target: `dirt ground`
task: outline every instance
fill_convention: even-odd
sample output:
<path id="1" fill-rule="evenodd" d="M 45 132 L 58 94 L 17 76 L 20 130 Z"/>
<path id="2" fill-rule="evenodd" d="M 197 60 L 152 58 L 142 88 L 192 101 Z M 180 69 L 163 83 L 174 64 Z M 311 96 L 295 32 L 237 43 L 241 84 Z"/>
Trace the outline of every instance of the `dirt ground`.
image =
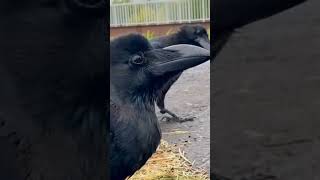
<path id="1" fill-rule="evenodd" d="M 186 157 L 192 162 L 194 161 L 194 167 L 202 168 L 209 172 L 210 164 L 210 61 L 193 68 L 185 71 L 176 83 L 171 88 L 166 97 L 166 107 L 174 112 L 181 117 L 195 117 L 193 121 L 181 123 L 173 122 L 161 122 L 161 126 L 164 139 L 170 143 L 178 146 L 186 153 Z M 158 113 L 160 119 L 164 116 Z"/>
<path id="2" fill-rule="evenodd" d="M 210 92 L 214 100 L 211 114 L 213 126 L 212 133 L 211 156 L 213 156 L 211 169 L 219 174 L 227 176 L 234 180 L 320 180 L 320 10 L 320 0 L 310 0 L 308 3 L 266 20 L 251 25 L 241 29 L 239 33 L 235 34 L 221 54 L 217 58 L 212 67 L 211 85 L 214 92 Z"/>

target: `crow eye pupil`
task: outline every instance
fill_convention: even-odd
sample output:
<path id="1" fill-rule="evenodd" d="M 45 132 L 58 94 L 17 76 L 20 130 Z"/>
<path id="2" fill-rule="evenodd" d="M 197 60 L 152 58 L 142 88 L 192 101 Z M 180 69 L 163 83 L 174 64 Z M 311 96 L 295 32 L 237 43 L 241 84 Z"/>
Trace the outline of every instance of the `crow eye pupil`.
<path id="1" fill-rule="evenodd" d="M 138 55 L 134 55 L 136 56 L 133 56 L 132 61 L 134 64 L 140 65 L 144 63 L 144 61 L 143 57 L 142 57 Z"/>

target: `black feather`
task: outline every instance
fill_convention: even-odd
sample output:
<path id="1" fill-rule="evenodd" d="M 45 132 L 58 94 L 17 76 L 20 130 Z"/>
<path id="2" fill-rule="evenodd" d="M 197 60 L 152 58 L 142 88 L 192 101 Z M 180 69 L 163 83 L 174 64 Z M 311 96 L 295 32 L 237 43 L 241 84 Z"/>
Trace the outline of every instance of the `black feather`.
<path id="1" fill-rule="evenodd" d="M 0 128 L 0 179 L 18 179 L 47 180 L 64 179 L 75 180 L 106 179 L 106 132 L 105 102 L 107 96 L 106 55 L 106 25 L 104 20 L 106 15 L 98 17 L 72 16 L 73 20 L 82 23 L 72 23 L 66 20 L 65 12 L 59 5 L 51 0 L 29 1 L 23 1 L 15 4 L 10 0 L 2 0 L 0 4 L 0 40 L 0 121 L 3 125 Z"/>

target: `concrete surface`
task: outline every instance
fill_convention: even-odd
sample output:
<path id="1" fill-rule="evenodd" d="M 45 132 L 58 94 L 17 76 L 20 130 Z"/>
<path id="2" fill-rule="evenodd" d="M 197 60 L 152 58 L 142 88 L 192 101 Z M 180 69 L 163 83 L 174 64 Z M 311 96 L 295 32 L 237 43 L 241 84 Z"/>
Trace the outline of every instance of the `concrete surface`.
<path id="1" fill-rule="evenodd" d="M 181 150 L 185 151 L 187 158 L 197 167 L 201 167 L 209 172 L 210 164 L 210 61 L 193 68 L 185 71 L 176 83 L 171 88 L 166 97 L 166 105 L 167 109 L 171 110 L 181 117 L 195 117 L 194 121 L 185 122 L 181 123 L 177 122 L 166 122 L 162 121 L 161 123 L 163 138 L 171 143 L 181 147 Z M 158 113 L 160 119 L 164 116 Z"/>

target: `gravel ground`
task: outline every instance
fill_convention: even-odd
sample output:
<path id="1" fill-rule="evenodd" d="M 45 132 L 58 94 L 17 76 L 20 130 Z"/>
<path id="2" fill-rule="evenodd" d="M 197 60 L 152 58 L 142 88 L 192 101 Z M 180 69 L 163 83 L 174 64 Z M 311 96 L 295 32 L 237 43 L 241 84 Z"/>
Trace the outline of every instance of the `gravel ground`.
<path id="1" fill-rule="evenodd" d="M 173 144 L 175 144 L 180 147 L 186 153 L 186 157 L 192 162 L 194 161 L 194 166 L 203 168 L 209 172 L 210 162 L 210 62 L 205 63 L 184 72 L 177 82 L 171 88 L 166 97 L 166 107 L 174 112 L 181 117 L 195 117 L 194 121 L 180 123 L 176 122 L 166 122 L 162 121 L 161 124 L 163 134 L 163 138 Z M 159 114 L 158 114 L 160 119 L 164 116 Z"/>

